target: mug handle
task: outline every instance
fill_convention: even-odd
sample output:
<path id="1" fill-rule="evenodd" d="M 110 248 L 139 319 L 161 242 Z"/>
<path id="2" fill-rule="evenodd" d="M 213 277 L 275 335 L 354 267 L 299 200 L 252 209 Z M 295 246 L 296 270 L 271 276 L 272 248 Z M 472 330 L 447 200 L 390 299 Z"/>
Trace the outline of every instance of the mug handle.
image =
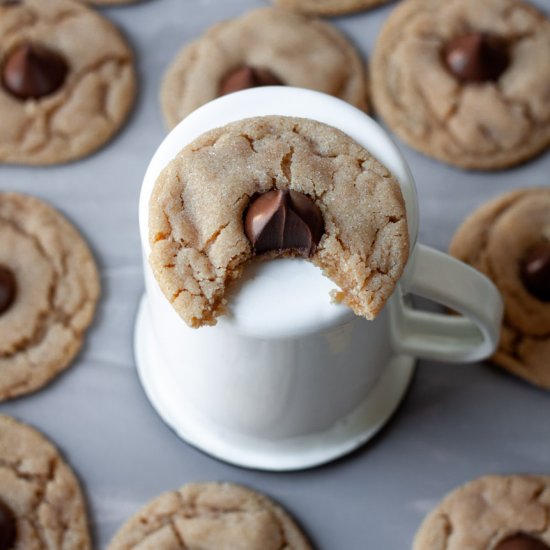
<path id="1" fill-rule="evenodd" d="M 474 362 L 488 357 L 495 351 L 499 341 L 503 309 L 503 303 L 500 293 L 491 281 L 477 270 L 454 258 L 430 247 L 420 244 L 416 248 L 407 281 L 395 300 L 390 300 L 390 306 L 393 310 L 391 317 L 391 331 L 395 347 L 400 353 L 420 358 L 450 362 Z M 409 293 L 414 294 L 431 300 L 459 312 L 461 316 L 432 313 L 414 310 L 403 297 Z"/>

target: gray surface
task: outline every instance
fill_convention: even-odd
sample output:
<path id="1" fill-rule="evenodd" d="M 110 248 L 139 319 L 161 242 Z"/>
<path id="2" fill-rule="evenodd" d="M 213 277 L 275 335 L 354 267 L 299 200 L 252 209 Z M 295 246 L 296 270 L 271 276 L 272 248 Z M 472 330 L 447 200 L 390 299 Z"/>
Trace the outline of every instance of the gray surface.
<path id="1" fill-rule="evenodd" d="M 180 441 L 159 419 L 146 400 L 135 373 L 132 349 L 132 333 L 135 310 L 143 288 L 137 222 L 137 207 L 140 182 L 149 158 L 165 133 L 156 97 L 162 72 L 178 48 L 212 22 L 263 4 L 261 0 L 154 0 L 135 6 L 103 11 L 122 26 L 137 51 L 141 81 L 141 96 L 131 120 L 117 139 L 95 157 L 67 166 L 48 169 L 0 168 L 0 189 L 33 193 L 48 200 L 68 215 L 88 237 L 101 264 L 104 291 L 95 325 L 75 366 L 39 394 L 0 405 L 0 410 L 34 424 L 58 444 L 83 481 L 88 496 L 96 546 L 103 549 L 119 525 L 142 504 L 159 493 L 193 480 L 228 480 L 244 483 L 266 492 L 289 507 L 322 550 L 406 550 L 423 516 L 449 489 L 475 476 L 495 472 L 550 472 L 549 395 L 486 366 L 450 366 L 422 362 L 410 393 L 393 421 L 375 441 L 348 458 L 319 469 L 297 474 L 269 474 L 242 470 L 213 460 Z M 514 186 L 550 185 L 550 153 L 519 169 L 488 175 L 458 171 L 425 158 L 402 146 L 420 188 L 421 241 L 444 250 L 463 217 L 482 202 Z M 371 51 L 379 26 L 392 8 L 387 7 L 365 14 L 335 20 L 337 25 L 348 31 L 365 52 Z M 538 0 L 537 4 L 548 9 L 547 0 Z"/>

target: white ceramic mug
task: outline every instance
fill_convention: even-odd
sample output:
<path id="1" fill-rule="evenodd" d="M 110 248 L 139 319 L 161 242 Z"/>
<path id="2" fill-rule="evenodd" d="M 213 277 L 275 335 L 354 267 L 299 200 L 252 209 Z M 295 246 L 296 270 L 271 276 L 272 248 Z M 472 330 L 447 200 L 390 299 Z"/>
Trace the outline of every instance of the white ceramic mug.
<path id="1" fill-rule="evenodd" d="M 407 390 L 417 357 L 452 362 L 470 362 L 490 356 L 497 345 L 502 311 L 501 295 L 487 278 L 470 267 L 434 249 L 417 243 L 418 210 L 414 180 L 401 154 L 387 134 L 374 120 L 345 102 L 317 92 L 286 87 L 271 87 L 248 90 L 219 98 L 192 113 L 169 134 L 154 155 L 144 179 L 140 202 L 140 227 L 145 269 L 146 292 L 136 324 L 136 357 L 142 381 L 149 398 L 162 417 L 187 441 L 215 456 L 238 465 L 273 470 L 297 469 L 317 465 L 349 452 L 366 441 L 388 420 Z M 191 330 L 180 318 L 160 290 L 149 266 L 148 217 L 149 196 L 160 172 L 184 146 L 204 132 L 236 120 L 263 115 L 279 115 L 309 118 L 337 127 L 360 143 L 398 178 L 406 203 L 412 253 L 404 274 L 386 307 L 375 321 L 364 321 L 345 306 L 331 303 L 329 293 L 336 286 L 306 260 L 275 260 L 252 265 L 232 291 L 229 315 L 220 318 L 217 326 Z M 420 312 L 409 307 L 408 293 L 423 296 L 459 312 L 461 316 Z"/>

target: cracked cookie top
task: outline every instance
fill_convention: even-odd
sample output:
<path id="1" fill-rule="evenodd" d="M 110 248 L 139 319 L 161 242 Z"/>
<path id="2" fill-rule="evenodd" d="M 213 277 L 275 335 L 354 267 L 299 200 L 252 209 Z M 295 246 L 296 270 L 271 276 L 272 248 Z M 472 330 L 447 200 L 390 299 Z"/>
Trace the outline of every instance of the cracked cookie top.
<path id="1" fill-rule="evenodd" d="M 363 110 L 367 109 L 367 84 L 365 64 L 351 43 L 332 24 L 302 15 L 275 8 L 261 8 L 250 12 L 238 18 L 220 23 L 213 27 L 197 40 L 185 46 L 169 68 L 164 79 L 161 91 L 161 102 L 168 127 L 172 128 L 195 109 L 225 93 L 254 86 L 279 84 L 317 90 L 340 98 Z M 260 73 L 255 79 L 254 72 Z"/>
<path id="2" fill-rule="evenodd" d="M 131 51 L 119 33 L 109 21 L 83 4 L 69 0 L 18 0 L 0 5 L 0 62 L 2 70 L 2 83 L 0 87 L 0 162 L 22 164 L 41 165 L 67 162 L 91 153 L 109 140 L 126 119 L 135 94 L 135 78 Z M 51 68 L 38 57 L 19 52 L 29 45 L 59 58 L 66 68 L 65 76 L 45 93 L 36 94 L 36 88 L 52 79 Z M 20 86 L 33 84 L 35 93 L 14 95 L 13 85 Z"/>
<path id="3" fill-rule="evenodd" d="M 145 506 L 121 528 L 109 545 L 108 550 L 121 550 L 139 547 L 180 549 L 197 548 L 204 550 L 217 550 L 223 548 L 238 548 L 242 550 L 310 550 L 310 545 L 295 523 L 283 509 L 264 496 L 241 486 L 227 483 L 197 483 L 185 486 L 178 491 L 163 494 Z"/>
<path id="4" fill-rule="evenodd" d="M 84 240 L 62 215 L 48 205 L 33 197 L 12 193 L 0 193 L 0 401 L 34 391 L 43 386 L 69 365 L 81 346 L 86 328 L 91 323 L 99 293 L 99 279 L 94 260 Z"/>
<path id="5" fill-rule="evenodd" d="M 449 250 L 451 254 L 486 274 L 497 286 L 504 298 L 505 311 L 500 345 L 493 359 L 495 363 L 531 382 L 550 389 L 550 367 L 548 360 L 550 353 L 550 188 L 532 188 L 506 193 L 483 206 L 466 219 L 453 238 Z"/>
<path id="6" fill-rule="evenodd" d="M 272 116 L 246 119 L 206 133 L 184 148 L 163 171 L 157 180 L 150 201 L 149 231 L 151 247 L 150 264 L 164 294 L 183 319 L 192 327 L 215 323 L 217 316 L 226 312 L 226 287 L 241 275 L 245 266 L 254 255 L 254 250 L 245 233 L 244 218 L 255 198 L 278 190 L 284 193 L 273 193 L 268 205 L 271 218 L 259 218 L 260 230 L 281 231 L 280 217 L 285 213 L 291 218 L 284 218 L 302 235 L 294 250 L 276 250 L 259 258 L 270 258 L 274 255 L 296 255 L 296 247 L 309 252 L 310 260 L 341 288 L 334 298 L 348 305 L 357 314 L 373 320 L 393 291 L 408 259 L 409 242 L 405 206 L 399 185 L 393 176 L 363 148 L 339 130 L 312 120 Z M 317 208 L 322 216 L 322 235 L 318 243 L 309 237 Z M 280 242 L 291 242 L 286 237 Z"/>
<path id="7" fill-rule="evenodd" d="M 338 15 L 363 10 L 388 2 L 390 0 L 274 0 L 275 4 L 281 7 L 290 9 L 305 13 L 321 15 Z"/>
<path id="8" fill-rule="evenodd" d="M 372 97 L 376 109 L 392 129 L 411 146 L 442 161 L 465 168 L 492 170 L 517 164 L 541 152 L 550 145 L 550 59 L 550 21 L 529 4 L 518 0 L 412 0 L 402 3 L 392 12 L 379 37 L 371 63 Z M 485 65 L 485 75 L 479 75 L 480 63 Z"/>
<path id="9" fill-rule="evenodd" d="M 413 550 L 521 550 L 541 550 L 550 547 L 550 476 L 531 476 L 513 475 L 511 476 L 486 476 L 471 482 L 450 493 L 425 519 L 414 541 Z"/>
<path id="10" fill-rule="evenodd" d="M 0 415 L 0 519 L 2 530 L 2 539 L 5 544 L 7 536 L 14 544 L 6 546 L 15 550 L 44 550 L 54 548 L 58 550 L 87 550 L 91 548 L 85 506 L 78 481 L 69 467 L 61 458 L 56 448 L 43 436 L 32 428 L 4 415 Z"/>

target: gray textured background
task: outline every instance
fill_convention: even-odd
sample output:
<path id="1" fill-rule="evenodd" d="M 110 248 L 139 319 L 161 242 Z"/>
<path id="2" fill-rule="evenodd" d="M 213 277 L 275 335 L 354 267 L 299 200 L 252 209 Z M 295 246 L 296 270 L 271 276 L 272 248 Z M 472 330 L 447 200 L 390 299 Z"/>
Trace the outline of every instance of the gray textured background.
<path id="1" fill-rule="evenodd" d="M 351 456 L 330 465 L 303 473 L 271 474 L 243 470 L 220 463 L 183 443 L 165 426 L 147 402 L 136 376 L 132 350 L 132 332 L 136 307 L 143 288 L 137 221 L 138 192 L 147 163 L 164 134 L 157 95 L 162 73 L 177 50 L 213 22 L 264 4 L 263 0 L 151 0 L 138 5 L 103 10 L 123 28 L 136 51 L 141 84 L 139 98 L 130 121 L 119 136 L 100 153 L 72 165 L 42 169 L 0 167 L 0 189 L 23 191 L 47 199 L 69 216 L 88 238 L 101 266 L 104 291 L 96 320 L 84 349 L 73 368 L 40 393 L 0 405 L 0 411 L 32 423 L 54 440 L 77 472 L 86 489 L 96 546 L 103 549 L 119 525 L 142 504 L 161 492 L 194 480 L 226 480 L 244 483 L 269 494 L 291 510 L 321 550 L 400 550 L 408 548 L 423 517 L 447 491 L 471 478 L 487 473 L 550 472 L 550 395 L 484 365 L 454 366 L 422 362 L 409 394 L 395 418 L 375 440 Z M 422 242 L 444 250 L 460 221 L 479 204 L 504 191 L 521 186 L 550 185 L 550 153 L 515 170 L 485 175 L 460 171 L 429 160 L 400 144 L 415 176 L 420 194 Z M 346 31 L 366 54 L 371 51 L 380 26 L 393 6 L 333 21 Z M 549 11 L 548 0 L 539 0 L 535 3 Z"/>

